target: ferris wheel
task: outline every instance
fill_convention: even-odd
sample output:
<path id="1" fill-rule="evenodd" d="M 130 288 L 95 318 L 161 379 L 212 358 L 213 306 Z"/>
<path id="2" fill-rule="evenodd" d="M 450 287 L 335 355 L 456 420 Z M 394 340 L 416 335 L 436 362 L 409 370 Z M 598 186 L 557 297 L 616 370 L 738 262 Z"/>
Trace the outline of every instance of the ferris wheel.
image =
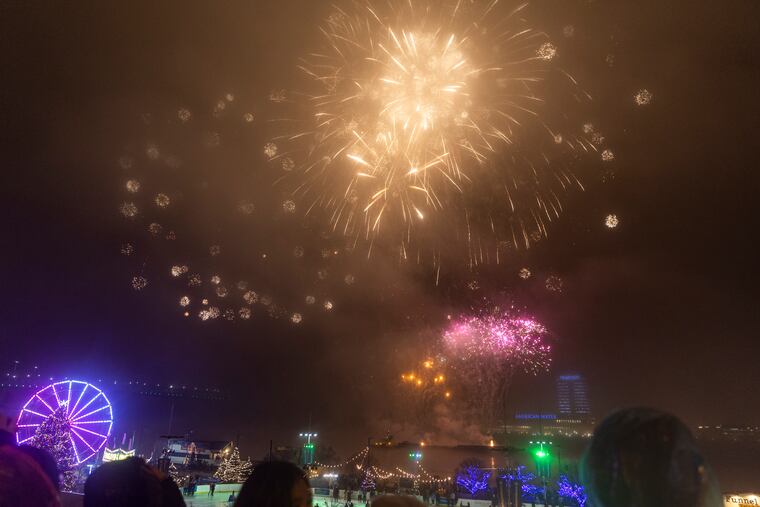
<path id="1" fill-rule="evenodd" d="M 111 404 L 103 391 L 84 381 L 68 380 L 51 384 L 35 393 L 24 405 L 18 417 L 16 438 L 19 444 L 26 443 L 32 439 L 39 428 L 46 420 L 59 410 L 63 410 L 68 425 L 69 435 L 77 464 L 81 464 L 95 455 L 105 444 L 110 435 L 113 423 L 113 414 Z"/>

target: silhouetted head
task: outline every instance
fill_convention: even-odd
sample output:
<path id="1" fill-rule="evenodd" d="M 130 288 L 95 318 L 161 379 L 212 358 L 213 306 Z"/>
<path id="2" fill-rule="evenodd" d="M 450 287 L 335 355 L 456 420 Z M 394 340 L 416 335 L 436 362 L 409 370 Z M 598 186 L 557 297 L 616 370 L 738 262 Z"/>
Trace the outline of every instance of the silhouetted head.
<path id="1" fill-rule="evenodd" d="M 39 465 L 42 470 L 48 477 L 56 490 L 60 490 L 60 473 L 56 461 L 50 453 L 42 449 L 27 445 L 21 445 L 17 448 L 22 452 L 30 457 Z"/>
<path id="2" fill-rule="evenodd" d="M 587 485 L 589 496 L 593 504 L 598 507 L 639 507 L 656 506 L 683 507 L 711 507 L 720 505 L 719 491 L 708 466 L 698 449 L 695 440 L 686 426 L 674 416 L 652 409 L 636 408 L 619 411 L 607 417 L 597 428 L 582 463 L 582 481 Z"/>
<path id="3" fill-rule="evenodd" d="M 312 496 L 308 481 L 303 470 L 289 462 L 272 461 L 259 464 L 254 469 L 252 475 L 245 481 L 234 507 L 312 507 Z"/>
<path id="4" fill-rule="evenodd" d="M 60 505 L 57 492 L 47 476 L 31 457 L 11 445 L 0 446 L 0 507 L 59 507 Z"/>
<path id="5" fill-rule="evenodd" d="M 84 507 L 172 507 L 185 506 L 178 488 L 172 479 L 151 468 L 140 458 L 133 457 L 123 460 L 106 463 L 94 471 L 85 484 Z"/>

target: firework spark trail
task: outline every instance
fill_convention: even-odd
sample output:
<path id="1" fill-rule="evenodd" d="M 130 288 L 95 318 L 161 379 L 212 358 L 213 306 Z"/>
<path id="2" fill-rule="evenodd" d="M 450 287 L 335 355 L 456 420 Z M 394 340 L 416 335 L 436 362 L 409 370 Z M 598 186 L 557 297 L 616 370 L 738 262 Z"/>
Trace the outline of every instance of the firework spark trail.
<path id="1" fill-rule="evenodd" d="M 293 171 L 293 194 L 307 201 L 306 210 L 326 208 L 333 230 L 372 242 L 384 234 L 400 239 L 403 258 L 421 230 L 452 226 L 447 209 L 457 212 L 481 205 L 493 244 L 506 240 L 530 246 L 529 233 L 535 230 L 546 236 L 547 223 L 557 218 L 561 209 L 560 194 L 579 183 L 561 164 L 555 165 L 545 146 L 566 151 L 597 149 L 581 135 L 559 134 L 547 125 L 541 111 L 546 101 L 544 83 L 550 75 L 560 75 L 569 91 L 577 89 L 574 79 L 563 71 L 552 73 L 552 62 L 558 51 L 545 34 L 528 26 L 524 20 L 527 3 L 503 13 L 497 0 L 484 4 L 469 0 L 412 3 L 396 1 L 379 2 L 354 0 L 345 8 L 337 8 L 320 29 L 326 45 L 304 58 L 300 67 L 317 87 L 308 97 L 309 118 L 283 120 L 290 130 L 275 139 L 286 146 L 282 155 L 300 161 Z M 484 262 L 491 254 L 478 247 L 470 256 L 470 263 Z M 551 140 L 547 143 L 533 139 L 540 136 Z M 293 125 L 303 125 L 303 129 L 293 131 Z"/>
<path id="2" fill-rule="evenodd" d="M 401 382 L 407 389 L 409 405 L 408 410 L 412 413 L 419 424 L 424 427 L 428 427 L 431 423 L 435 405 L 443 401 L 451 400 L 451 394 L 446 383 L 446 376 L 443 372 L 444 361 L 440 361 L 432 358 L 428 358 L 420 362 L 414 370 L 401 374 Z"/>

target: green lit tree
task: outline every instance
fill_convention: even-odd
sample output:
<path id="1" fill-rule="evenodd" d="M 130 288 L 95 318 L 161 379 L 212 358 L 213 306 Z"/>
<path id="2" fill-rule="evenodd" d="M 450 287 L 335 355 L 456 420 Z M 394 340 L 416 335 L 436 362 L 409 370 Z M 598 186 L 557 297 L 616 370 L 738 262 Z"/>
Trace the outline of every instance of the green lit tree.
<path id="1" fill-rule="evenodd" d="M 34 435 L 29 441 L 29 445 L 42 449 L 50 453 L 55 460 L 62 477 L 61 489 L 65 491 L 73 491 L 76 485 L 77 477 L 76 460 L 71 435 L 70 427 L 65 405 L 61 405 L 38 427 Z"/>

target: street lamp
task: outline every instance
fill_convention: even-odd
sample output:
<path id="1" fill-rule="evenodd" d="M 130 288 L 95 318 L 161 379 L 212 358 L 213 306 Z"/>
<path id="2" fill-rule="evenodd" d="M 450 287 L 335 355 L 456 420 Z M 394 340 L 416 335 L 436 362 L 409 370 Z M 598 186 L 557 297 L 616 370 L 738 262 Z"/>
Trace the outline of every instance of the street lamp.
<path id="1" fill-rule="evenodd" d="M 314 445 L 311 440 L 313 438 L 317 438 L 318 434 L 316 433 L 306 432 L 308 433 L 299 433 L 299 438 L 305 438 L 307 442 L 303 444 L 302 461 L 302 465 L 311 465 L 314 461 Z"/>

